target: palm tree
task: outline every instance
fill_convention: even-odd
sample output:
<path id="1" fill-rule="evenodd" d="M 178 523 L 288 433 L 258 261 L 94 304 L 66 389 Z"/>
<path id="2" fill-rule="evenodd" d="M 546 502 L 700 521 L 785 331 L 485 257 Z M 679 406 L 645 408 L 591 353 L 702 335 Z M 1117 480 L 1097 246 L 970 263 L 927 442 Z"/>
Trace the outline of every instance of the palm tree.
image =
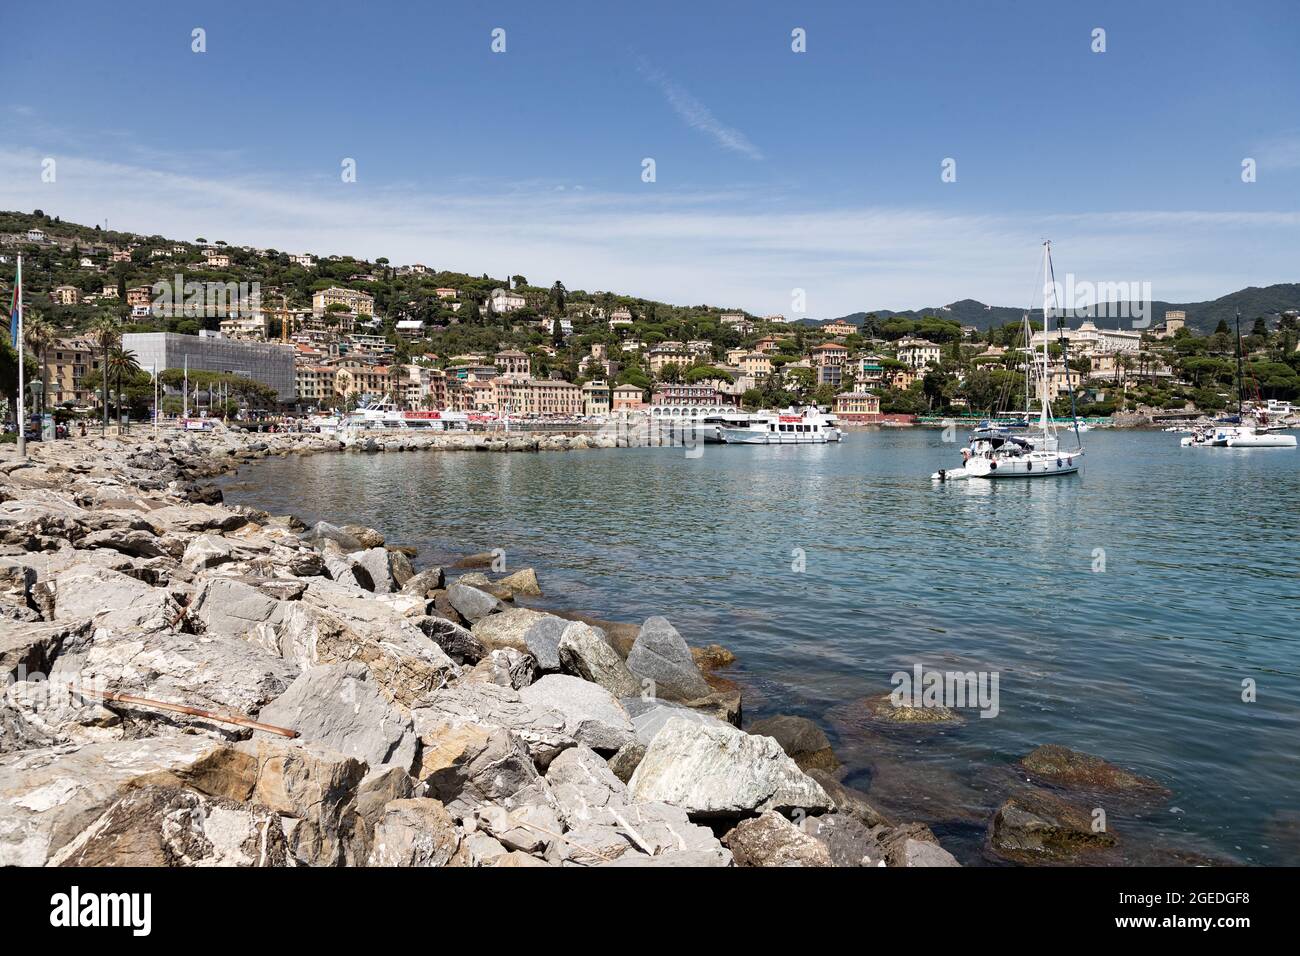
<path id="1" fill-rule="evenodd" d="M 96 319 L 89 330 L 89 335 L 101 351 L 102 389 L 103 415 L 102 430 L 105 435 L 108 424 L 108 401 L 109 397 L 108 374 L 109 352 L 120 343 L 121 334 L 118 320 L 107 314 Z"/>
<path id="2" fill-rule="evenodd" d="M 113 346 L 107 357 L 107 364 L 115 378 L 117 400 L 116 405 L 120 416 L 123 405 L 122 398 L 123 377 L 132 378 L 141 371 L 135 353 L 125 349 L 119 343 Z M 129 417 L 128 415 L 126 428 L 129 432 Z"/>
<path id="3" fill-rule="evenodd" d="M 24 338 L 26 346 L 36 353 L 41 369 L 42 392 L 41 396 L 40 411 L 44 411 L 45 405 L 45 399 L 49 389 L 46 361 L 48 348 L 56 341 L 57 337 L 54 328 L 44 319 L 38 315 L 26 320 L 24 324 Z"/>

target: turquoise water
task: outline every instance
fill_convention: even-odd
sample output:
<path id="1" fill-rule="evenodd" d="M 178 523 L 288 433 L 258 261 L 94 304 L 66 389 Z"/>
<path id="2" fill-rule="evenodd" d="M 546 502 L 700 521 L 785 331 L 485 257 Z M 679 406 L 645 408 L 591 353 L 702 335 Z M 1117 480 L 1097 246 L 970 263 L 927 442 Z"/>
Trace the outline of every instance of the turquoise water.
<path id="1" fill-rule="evenodd" d="M 259 462 L 228 484 L 227 500 L 317 518 L 366 523 L 421 549 L 421 564 L 501 546 L 511 567 L 537 566 L 549 604 L 627 621 L 665 613 L 693 644 L 720 642 L 739 656 L 733 675 L 746 689 L 746 719 L 783 711 L 821 721 L 850 771 L 848 780 L 901 817 L 925 820 L 966 862 L 979 862 L 985 822 L 1017 778 L 1012 763 L 1038 744 L 1054 742 L 1091 752 L 1158 780 L 1173 792 L 1169 803 L 1142 811 L 1107 810 L 1128 862 L 1167 861 L 1170 853 L 1196 853 L 1248 863 L 1294 863 L 1300 846 L 1300 524 L 1300 453 L 1286 450 L 1182 450 L 1174 434 L 1113 431 L 1088 432 L 1084 474 L 1046 481 L 930 483 L 928 473 L 959 458 L 936 430 L 851 432 L 839 446 L 769 447 L 708 446 L 698 459 L 668 448 L 537 454 L 422 453 L 320 456 Z M 928 668 L 988 671 L 999 674 L 999 715 L 949 728 L 885 729 L 864 718 L 860 699 L 890 690 L 890 675 L 919 662 Z M 1257 701 L 1241 701 L 1246 678 L 1257 682 Z"/>

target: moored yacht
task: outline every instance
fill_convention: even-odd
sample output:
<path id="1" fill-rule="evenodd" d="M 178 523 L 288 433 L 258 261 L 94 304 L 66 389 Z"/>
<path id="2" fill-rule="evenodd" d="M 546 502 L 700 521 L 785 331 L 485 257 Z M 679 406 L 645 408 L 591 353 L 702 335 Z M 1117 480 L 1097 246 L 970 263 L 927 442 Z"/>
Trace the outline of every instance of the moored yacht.
<path id="1" fill-rule="evenodd" d="M 455 430 L 466 430 L 468 426 L 468 415 L 464 413 L 438 410 L 402 410 L 389 398 L 385 397 L 363 403 L 343 418 L 340 427 L 346 431 L 422 430 L 446 431 Z"/>

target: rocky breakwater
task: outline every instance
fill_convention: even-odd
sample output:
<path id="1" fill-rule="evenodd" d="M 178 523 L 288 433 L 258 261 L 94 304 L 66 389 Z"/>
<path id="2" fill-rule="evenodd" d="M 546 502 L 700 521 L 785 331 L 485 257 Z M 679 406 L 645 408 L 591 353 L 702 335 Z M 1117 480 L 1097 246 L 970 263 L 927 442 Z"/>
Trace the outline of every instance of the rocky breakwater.
<path id="1" fill-rule="evenodd" d="M 740 691 L 708 668 L 727 663 L 727 652 L 715 646 L 694 653 L 662 617 L 637 625 L 547 614 L 518 603 L 542 589 L 532 570 L 498 577 L 467 569 L 452 581 L 441 567 L 415 568 L 409 549 L 392 546 L 374 529 L 322 523 L 308 529 L 294 518 L 228 506 L 201 480 L 268 453 L 338 449 L 337 442 L 313 436 L 145 436 L 36 445 L 28 461 L 0 453 L 0 865 L 501 866 L 954 865 L 923 826 L 893 824 L 836 779 L 824 735 L 790 717 L 769 723 L 770 735 L 740 730 Z"/>

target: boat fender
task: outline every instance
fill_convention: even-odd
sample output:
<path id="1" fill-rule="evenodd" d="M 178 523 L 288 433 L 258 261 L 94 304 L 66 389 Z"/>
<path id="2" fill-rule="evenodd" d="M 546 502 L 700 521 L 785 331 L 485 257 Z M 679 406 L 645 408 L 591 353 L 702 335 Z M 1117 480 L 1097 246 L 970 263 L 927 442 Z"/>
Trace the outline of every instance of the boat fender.
<path id="1" fill-rule="evenodd" d="M 1027 464 L 1027 471 L 1032 471 L 1033 466 L 1032 461 L 1028 461 Z"/>
<path id="2" fill-rule="evenodd" d="M 1071 465 L 1072 467 L 1072 458 L 1067 458 L 1067 464 Z"/>
<path id="3" fill-rule="evenodd" d="M 1062 461 L 1059 457 L 1056 461 L 1056 466 L 1058 469 L 1062 467 Z"/>
<path id="4" fill-rule="evenodd" d="M 938 477 L 941 482 L 946 480 L 946 470 L 941 468 L 938 472 Z"/>
<path id="5" fill-rule="evenodd" d="M 997 461 L 992 461 L 989 466 L 990 470 L 996 470 L 998 466 Z"/>

